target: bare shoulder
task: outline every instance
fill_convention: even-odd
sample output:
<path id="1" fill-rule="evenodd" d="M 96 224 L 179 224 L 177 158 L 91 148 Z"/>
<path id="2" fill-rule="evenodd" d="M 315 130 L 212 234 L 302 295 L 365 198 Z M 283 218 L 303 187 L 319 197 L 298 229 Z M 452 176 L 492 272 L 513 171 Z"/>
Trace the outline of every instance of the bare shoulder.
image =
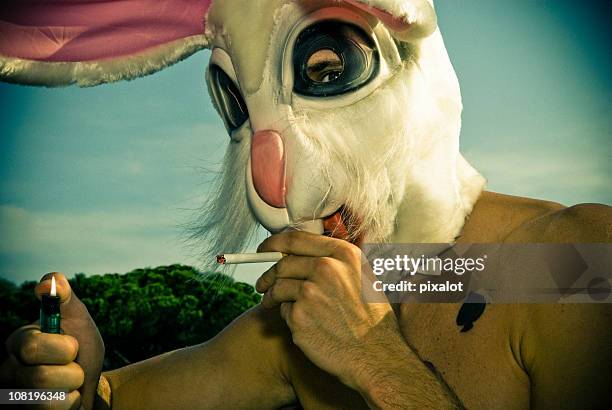
<path id="1" fill-rule="evenodd" d="M 507 237 L 507 242 L 533 242 L 556 243 L 603 243 L 612 242 L 612 207 L 602 204 L 584 203 L 556 210 L 527 220 Z"/>
<path id="2" fill-rule="evenodd" d="M 531 408 L 596 408 L 603 401 L 612 401 L 612 394 L 608 387 L 609 381 L 606 377 L 612 373 L 612 304 L 522 304 L 502 306 L 502 311 L 508 311 L 507 319 L 513 330 L 513 351 L 518 364 L 529 376 L 531 384 Z M 547 243 L 612 243 L 612 207 L 600 204 L 580 204 L 569 207 L 553 202 L 485 192 L 475 206 L 472 214 L 466 224 L 461 240 L 466 242 Z"/>
<path id="3" fill-rule="evenodd" d="M 484 191 L 479 198 L 464 226 L 461 236 L 461 241 L 475 243 L 500 243 L 511 233 L 521 229 L 526 223 L 566 208 L 564 206 L 555 202 L 502 194 L 488 191 Z"/>
<path id="4" fill-rule="evenodd" d="M 545 243 L 566 242 L 581 243 L 608 242 L 612 241 L 612 207 L 600 204 L 580 204 L 567 207 L 561 204 L 551 201 L 507 195 L 491 192 L 483 192 L 464 227 L 461 238 L 463 242 L 485 243 L 490 242 L 501 242 L 524 243 L 534 242 Z"/>

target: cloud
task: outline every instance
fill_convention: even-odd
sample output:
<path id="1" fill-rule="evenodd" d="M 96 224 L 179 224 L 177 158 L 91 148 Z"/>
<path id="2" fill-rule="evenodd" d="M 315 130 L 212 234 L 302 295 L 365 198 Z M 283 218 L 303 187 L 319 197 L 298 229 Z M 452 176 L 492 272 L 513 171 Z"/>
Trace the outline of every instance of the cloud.
<path id="1" fill-rule="evenodd" d="M 37 280 L 44 274 L 51 271 L 61 271 L 69 276 L 81 272 L 88 274 L 108 273 L 112 272 L 123 273 L 140 267 L 155 266 L 179 263 L 202 267 L 202 262 L 196 257 L 197 250 L 187 246 L 182 240 L 180 224 L 188 221 L 192 211 L 172 209 L 143 209 L 135 211 L 66 213 L 52 212 L 35 212 L 11 205 L 2 205 L 0 209 L 0 276 L 19 283 L 25 280 Z M 271 264 L 255 266 L 239 266 L 234 275 L 237 280 L 252 284 Z"/>
<path id="2" fill-rule="evenodd" d="M 91 273 L 124 272 L 140 267 L 176 263 L 196 263 L 180 240 L 180 230 L 178 226 L 180 214 L 175 210 L 144 209 L 128 212 L 98 212 L 75 213 L 36 212 L 9 205 L 0 206 L 0 275 L 15 281 L 34 279 L 49 271 L 60 271 L 70 274 L 81 272 Z"/>
<path id="3" fill-rule="evenodd" d="M 590 155 L 586 153 L 576 153 L 580 149 L 570 150 L 534 149 L 533 144 L 526 144 L 521 147 L 516 145 L 512 150 L 498 150 L 494 151 L 478 148 L 473 148 L 466 152 L 466 157 L 488 180 L 487 189 L 508 194 L 531 197 L 555 201 L 568 205 L 585 202 L 597 202 L 608 203 L 612 202 L 612 195 L 609 188 L 609 164 L 598 155 Z"/>

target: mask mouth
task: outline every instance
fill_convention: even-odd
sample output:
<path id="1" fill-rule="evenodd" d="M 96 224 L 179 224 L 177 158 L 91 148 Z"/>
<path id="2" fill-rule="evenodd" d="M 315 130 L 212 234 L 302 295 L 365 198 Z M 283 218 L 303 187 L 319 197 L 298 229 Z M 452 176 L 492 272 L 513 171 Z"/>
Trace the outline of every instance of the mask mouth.
<path id="1" fill-rule="evenodd" d="M 359 247 L 363 244 L 364 236 L 363 232 L 358 234 L 360 221 L 351 212 L 347 207 L 343 205 L 335 212 L 323 219 L 324 223 L 324 235 L 335 238 L 345 240 Z"/>
<path id="2" fill-rule="evenodd" d="M 257 219 L 266 229 L 272 233 L 276 233 L 291 229 L 305 230 L 314 233 L 323 234 L 327 236 L 348 241 L 360 247 L 364 237 L 362 233 L 358 234 L 361 221 L 344 205 L 340 206 L 337 210 L 326 217 L 316 219 L 300 220 L 302 222 L 292 223 L 287 207 L 286 203 L 276 206 L 263 199 L 254 184 L 252 168 L 252 158 L 249 156 L 247 167 L 246 181 L 247 185 L 247 197 L 249 204 Z"/>

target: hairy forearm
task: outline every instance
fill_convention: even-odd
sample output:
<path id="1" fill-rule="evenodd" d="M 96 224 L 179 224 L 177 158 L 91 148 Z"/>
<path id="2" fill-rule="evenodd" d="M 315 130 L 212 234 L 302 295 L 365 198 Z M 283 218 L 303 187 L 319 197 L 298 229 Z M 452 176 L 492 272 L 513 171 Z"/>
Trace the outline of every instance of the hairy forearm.
<path id="1" fill-rule="evenodd" d="M 372 409 L 463 409 L 462 404 L 440 375 L 431 370 L 423 363 L 415 352 L 407 345 L 400 335 L 397 341 L 386 346 L 379 353 L 360 363 L 360 368 L 355 372 L 358 376 L 356 381 L 357 389 Z"/>

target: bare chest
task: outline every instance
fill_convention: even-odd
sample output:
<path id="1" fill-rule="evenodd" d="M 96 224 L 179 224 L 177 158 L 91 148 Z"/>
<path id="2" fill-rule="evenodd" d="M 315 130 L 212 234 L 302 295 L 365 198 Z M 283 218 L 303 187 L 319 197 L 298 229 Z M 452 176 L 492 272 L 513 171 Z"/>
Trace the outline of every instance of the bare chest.
<path id="1" fill-rule="evenodd" d="M 428 366 L 436 371 L 456 394 L 467 409 L 508 410 L 529 408 L 529 378 L 516 362 L 517 346 L 513 346 L 512 325 L 511 318 L 516 316 L 512 311 L 517 305 L 488 305 L 483 313 L 473 324 L 473 328 L 466 332 L 461 332 L 462 327 L 456 325 L 456 319 L 460 304 L 404 304 L 397 311 L 401 330 L 406 340 Z M 301 356 L 295 359 L 294 374 L 294 388 L 303 408 L 324 409 L 349 408 L 367 408 L 358 393 L 347 388 L 336 379 L 321 371 Z"/>
<path id="2" fill-rule="evenodd" d="M 512 324 L 509 320 L 512 316 L 507 305 L 487 305 L 483 313 L 474 323 L 470 330 L 461 333 L 462 327 L 455 323 L 461 304 L 403 304 L 399 310 L 400 327 L 405 338 L 409 344 L 429 367 L 436 370 L 468 409 L 525 409 L 529 407 L 529 380 L 527 375 L 519 366 L 516 359 L 516 347 L 513 347 Z"/>

